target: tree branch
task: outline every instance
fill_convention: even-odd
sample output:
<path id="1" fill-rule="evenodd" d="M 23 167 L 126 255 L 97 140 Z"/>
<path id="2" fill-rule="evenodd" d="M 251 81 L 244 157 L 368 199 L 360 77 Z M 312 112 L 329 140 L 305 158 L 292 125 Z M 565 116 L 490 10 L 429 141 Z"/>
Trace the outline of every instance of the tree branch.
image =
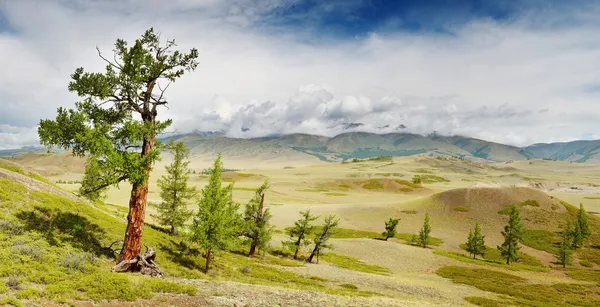
<path id="1" fill-rule="evenodd" d="M 112 62 L 108 60 L 104 57 L 102 55 L 100 49 L 96 46 L 97 51 L 100 58 L 101 58 L 107 63 L 113 67 L 120 71 L 122 70 L 122 67 L 119 65 Z"/>
<path id="2" fill-rule="evenodd" d="M 110 183 L 106 182 L 89 190 L 85 191 L 81 194 L 76 194 L 76 196 L 81 197 L 83 196 L 91 193 L 96 192 L 102 189 L 110 186 L 116 183 L 118 183 L 124 180 L 128 179 L 128 175 L 122 175 L 122 176 L 118 178 L 116 182 L 112 182 Z"/>

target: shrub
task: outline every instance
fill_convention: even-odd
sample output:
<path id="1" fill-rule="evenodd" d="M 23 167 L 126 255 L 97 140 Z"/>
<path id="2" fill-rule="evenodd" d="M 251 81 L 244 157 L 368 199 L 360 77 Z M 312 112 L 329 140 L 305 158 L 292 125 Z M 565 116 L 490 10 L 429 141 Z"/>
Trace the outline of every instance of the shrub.
<path id="1" fill-rule="evenodd" d="M 70 270 L 74 270 L 82 272 L 85 272 L 88 265 L 94 265 L 96 261 L 96 256 L 91 253 L 74 253 L 69 250 L 62 260 L 61 265 L 66 268 Z"/>
<path id="2" fill-rule="evenodd" d="M 24 231 L 21 225 L 13 221 L 7 220 L 0 220 L 0 231 L 13 236 L 19 235 L 23 234 Z"/>
<path id="3" fill-rule="evenodd" d="M 10 276 L 7 282 L 6 281 L 6 286 L 14 290 L 20 290 L 21 288 L 21 281 L 19 277 L 17 276 Z"/>
<path id="4" fill-rule="evenodd" d="M 467 212 L 470 210 L 466 207 L 462 206 L 458 206 L 453 208 L 453 211 L 458 212 Z"/>
<path id="5" fill-rule="evenodd" d="M 17 254 L 30 257 L 34 260 L 40 262 L 44 262 L 45 258 L 45 253 L 44 249 L 38 246 L 31 245 L 21 241 L 17 241 L 13 243 L 12 251 Z"/>
<path id="6" fill-rule="evenodd" d="M 584 260 L 580 260 L 579 263 L 581 266 L 588 267 L 588 268 L 593 267 L 593 263 L 589 262 L 591 261 Z"/>
<path id="7" fill-rule="evenodd" d="M 244 266 L 239 270 L 243 273 L 246 274 L 250 272 L 250 267 L 248 266 Z"/>

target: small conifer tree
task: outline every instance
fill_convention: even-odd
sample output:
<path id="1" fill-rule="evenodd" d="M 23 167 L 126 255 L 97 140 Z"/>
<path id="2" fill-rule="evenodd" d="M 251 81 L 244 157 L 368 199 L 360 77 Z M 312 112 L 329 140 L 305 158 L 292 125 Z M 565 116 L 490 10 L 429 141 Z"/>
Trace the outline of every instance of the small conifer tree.
<path id="1" fill-rule="evenodd" d="M 310 244 L 308 238 L 314 229 L 314 226 L 310 224 L 318 218 L 318 216 L 312 216 L 309 209 L 305 211 L 301 211 L 302 218 L 298 220 L 294 224 L 294 226 L 288 233 L 292 241 L 288 243 L 291 245 L 294 250 L 294 259 L 297 259 L 299 251 L 302 246 L 306 246 Z"/>
<path id="2" fill-rule="evenodd" d="M 580 204 L 580 207 L 577 213 L 575 220 L 574 226 L 572 230 L 572 238 L 573 236 L 572 244 L 574 248 L 578 248 L 583 246 L 585 241 L 591 234 L 588 221 L 586 210 L 584 209 L 582 204 Z"/>
<path id="3" fill-rule="evenodd" d="M 321 229 L 321 231 L 315 235 L 314 242 L 314 247 L 307 261 L 311 264 L 314 256 L 317 256 L 317 264 L 319 255 L 322 250 L 327 248 L 331 249 L 332 245 L 327 243 L 329 239 L 333 233 L 334 228 L 338 226 L 339 222 L 339 219 L 336 219 L 335 215 L 330 215 L 325 218 L 325 222 Z"/>
<path id="4" fill-rule="evenodd" d="M 467 252 L 472 255 L 473 255 L 474 260 L 478 254 L 479 255 L 484 256 L 485 247 L 485 243 L 484 239 L 485 237 L 482 233 L 479 223 L 475 223 L 475 230 L 470 230 L 469 233 L 467 243 Z"/>
<path id="5" fill-rule="evenodd" d="M 567 221 L 561 226 L 562 230 L 559 234 L 561 239 L 558 243 L 557 249 L 555 255 L 557 259 L 557 263 L 562 265 L 564 269 L 567 264 L 571 264 L 572 256 L 573 236 L 575 225 L 574 221 Z"/>
<path id="6" fill-rule="evenodd" d="M 419 243 L 422 247 L 426 248 L 429 246 L 431 239 L 430 235 L 431 229 L 430 222 L 430 218 L 428 213 L 426 213 L 424 222 L 423 226 L 419 232 Z"/>
<path id="7" fill-rule="evenodd" d="M 177 235 L 179 230 L 190 217 L 192 211 L 186 209 L 189 203 L 197 194 L 195 187 L 188 186 L 188 180 L 190 172 L 188 167 L 189 163 L 188 159 L 189 155 L 189 151 L 182 142 L 176 142 L 171 141 L 168 145 L 174 160 L 170 165 L 165 166 L 166 174 L 158 179 L 158 185 L 161 191 L 160 196 L 163 202 L 157 203 L 149 203 L 158 210 L 158 214 L 152 216 L 157 220 L 160 225 L 169 227 L 169 231 L 170 235 Z"/>
<path id="8" fill-rule="evenodd" d="M 381 234 L 383 235 L 386 241 L 390 238 L 395 236 L 397 232 L 396 233 L 396 228 L 398 224 L 400 219 L 395 219 L 390 217 L 388 221 L 386 222 L 385 223 L 385 231 Z"/>
<path id="9" fill-rule="evenodd" d="M 522 233 L 523 227 L 521 223 L 519 208 L 513 204 L 510 208 L 510 213 L 509 220 L 505 226 L 502 232 L 504 239 L 502 245 L 497 247 L 500 251 L 502 256 L 506 259 L 506 264 L 519 260 L 519 251 L 520 247 L 518 245 L 522 238 Z"/>
<path id="10" fill-rule="evenodd" d="M 242 233 L 250 242 L 250 250 L 248 256 L 253 259 L 257 248 L 264 249 L 272 237 L 273 226 L 269 225 L 269 221 L 271 218 L 270 209 L 264 209 L 264 203 L 265 191 L 270 187 L 266 180 L 256 191 L 254 196 L 246 206 L 244 216 L 244 228 Z"/>
<path id="11" fill-rule="evenodd" d="M 216 250 L 224 250 L 233 246 L 237 241 L 241 218 L 237 212 L 239 205 L 232 200 L 232 183 L 226 187 L 222 187 L 222 165 L 220 154 L 215 161 L 212 169 L 209 170 L 209 182 L 201 192 L 201 198 L 198 204 L 198 213 L 194 218 L 190 233 L 190 240 L 201 245 L 205 249 L 206 265 L 205 270 L 208 272 L 213 254 Z"/>

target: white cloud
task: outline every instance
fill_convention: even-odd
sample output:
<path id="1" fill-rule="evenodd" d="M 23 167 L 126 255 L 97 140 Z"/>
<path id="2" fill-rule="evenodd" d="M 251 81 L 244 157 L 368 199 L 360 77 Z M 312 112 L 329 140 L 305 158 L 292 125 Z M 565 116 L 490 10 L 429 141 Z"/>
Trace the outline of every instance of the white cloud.
<path id="1" fill-rule="evenodd" d="M 255 0 L 229 1 L 171 1 L 167 7 L 157 0 L 145 1 L 138 0 L 93 2 L 68 0 L 54 1 L 7 1 L 0 6 L 16 33 L 0 33 L 0 57 L 5 74 L 0 74 L 1 124 L 33 128 L 43 118 L 53 118 L 57 106 L 72 107 L 77 98 L 66 91 L 69 76 L 77 66 L 99 71 L 105 64 L 96 56 L 96 44 L 108 55 L 116 37 L 132 41 L 151 25 L 162 31 L 165 38 L 175 38 L 182 49 L 198 48 L 200 53 L 198 69 L 174 83 L 166 94 L 171 106 L 163 114 L 174 119 L 172 130 L 180 131 L 229 129 L 230 136 L 252 137 L 275 133 L 299 132 L 331 135 L 341 132 L 341 123 L 361 122 L 363 131 L 386 132 L 378 128 L 389 124 L 389 131 L 403 123 L 409 132 L 459 134 L 518 145 L 555 140 L 570 140 L 597 129 L 599 92 L 585 91 L 584 85 L 598 83 L 600 40 L 599 24 L 593 16 L 599 12 L 600 4 L 577 12 L 526 14 L 511 22 L 501 24 L 486 20 L 477 20 L 452 29 L 453 35 L 422 33 L 371 34 L 362 39 L 322 41 L 305 43 L 308 34 L 300 31 L 277 34 L 252 26 L 274 8 L 289 5 L 294 1 Z M 0 148 L 35 143 L 32 128 L 26 131 L 6 134 L 0 137 Z M 556 22 L 566 19 L 577 21 L 562 26 Z"/>

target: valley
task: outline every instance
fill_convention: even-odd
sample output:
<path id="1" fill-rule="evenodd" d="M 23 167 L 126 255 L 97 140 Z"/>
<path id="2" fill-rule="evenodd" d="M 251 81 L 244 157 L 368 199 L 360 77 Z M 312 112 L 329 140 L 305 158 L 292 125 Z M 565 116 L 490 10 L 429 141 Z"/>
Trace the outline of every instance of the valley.
<path id="1" fill-rule="evenodd" d="M 202 301 L 205 305 L 224 306 L 238 305 L 259 306 L 266 304 L 303 305 L 362 306 L 416 306 L 439 305 L 461 306 L 480 301 L 499 305 L 548 303 L 544 298 L 512 293 L 470 281 L 461 281 L 460 275 L 475 270 L 508 274 L 540 286 L 543 291 L 565 285 L 598 291 L 594 283 L 600 262 L 600 251 L 595 248 L 595 242 L 600 241 L 600 233 L 593 232 L 590 243 L 575 252 L 573 264 L 564 269 L 554 263 L 553 247 L 560 224 L 581 203 L 589 213 L 592 229 L 600 229 L 600 219 L 595 216 L 600 210 L 600 165 L 562 161 L 532 160 L 495 163 L 481 163 L 443 156 L 384 157 L 343 162 L 327 162 L 285 157 L 256 163 L 253 156 L 224 155 L 224 184 L 233 184 L 234 201 L 244 204 L 252 197 L 255 189 L 268 179 L 271 187 L 266 193 L 265 207 L 271 211 L 275 234 L 270 244 L 272 251 L 256 260 L 249 260 L 236 252 L 220 253 L 216 259 L 217 267 L 211 275 L 202 272 L 201 257 L 175 252 L 177 242 L 156 231 L 155 208 L 147 207 L 144 241 L 149 245 L 161 245 L 157 261 L 165 271 L 169 282 L 197 287 L 197 296 L 186 297 L 175 294 L 161 294 L 152 299 L 171 300 L 192 306 Z M 86 162 L 66 153 L 56 154 L 28 154 L 0 162 L 0 179 L 25 185 L 29 189 L 67 196 L 71 192 L 77 192 Z M 299 212 L 307 209 L 321 217 L 332 213 L 340 218 L 340 231 L 332 237 L 333 249 L 326 251 L 319 264 L 297 262 L 280 255 L 281 242 L 287 240 L 285 232 L 299 217 Z M 501 231 L 508 217 L 501 211 L 511 204 L 520 204 L 525 231 L 519 263 L 504 265 L 495 247 L 502 243 Z M 104 214 L 103 220 L 117 219 L 119 225 L 98 245 L 106 245 L 121 238 L 118 229 L 124 226 L 130 187 L 123 183 L 117 188 L 111 188 L 104 202 L 87 204 L 90 216 Z M 461 247 L 475 222 L 479 222 L 490 250 L 485 261 L 470 259 Z M 189 183 L 201 190 L 209 179 L 202 171 L 209 168 L 215 155 L 194 154 L 189 167 L 193 170 Z M 409 237 L 421 228 L 425 212 L 430 214 L 434 244 L 427 249 L 411 245 Z M 149 202 L 160 202 L 156 180 L 165 173 L 164 167 L 173 159 L 165 152 L 162 160 L 156 163 L 151 179 Z M 400 218 L 397 237 L 387 241 L 373 240 L 380 237 L 385 222 L 389 217 Z M 594 294 L 572 294 L 572 299 L 594 299 Z M 267 266 L 282 273 L 279 277 L 261 272 Z M 248 265 L 251 273 L 239 274 L 239 268 Z M 183 255 L 185 262 L 176 261 L 175 255 Z M 73 206 L 80 213 L 82 204 Z M 82 307 L 83 301 L 72 301 Z M 466 268 L 456 272 L 451 268 Z M 422 183 L 414 183 L 417 176 Z M 106 265 L 95 270 L 106 270 Z M 188 209 L 197 210 L 194 204 Z"/>

